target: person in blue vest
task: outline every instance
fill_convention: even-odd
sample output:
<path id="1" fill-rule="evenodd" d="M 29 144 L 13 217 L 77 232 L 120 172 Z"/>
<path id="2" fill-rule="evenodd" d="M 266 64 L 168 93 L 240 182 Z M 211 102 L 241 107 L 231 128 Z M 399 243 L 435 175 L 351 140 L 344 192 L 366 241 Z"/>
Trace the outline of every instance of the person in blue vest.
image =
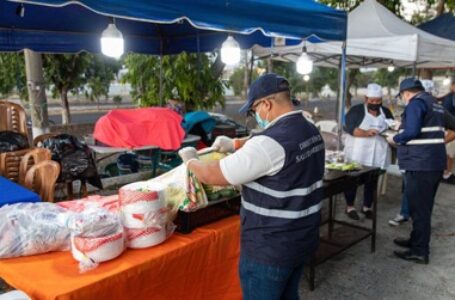
<path id="1" fill-rule="evenodd" d="M 445 171 L 443 175 L 443 179 L 450 182 L 452 176 L 453 166 L 454 168 L 453 162 L 455 158 L 455 141 L 446 144 L 447 158 L 447 166 Z M 444 107 L 451 115 L 455 117 L 455 78 L 452 76 L 451 83 L 451 87 L 450 92 L 441 98 L 440 99 Z"/>
<path id="2" fill-rule="evenodd" d="M 390 135 L 387 139 L 389 143 L 397 145 L 397 154 L 400 169 L 405 171 L 405 178 L 406 186 L 405 191 L 408 202 L 410 215 L 412 219 L 412 231 L 409 238 L 398 238 L 394 240 L 394 244 L 408 249 L 404 251 L 394 251 L 395 255 L 402 259 L 422 264 L 429 264 L 429 248 L 431 232 L 431 217 L 434 203 L 434 199 L 446 165 L 446 153 L 444 135 L 444 109 L 431 94 L 425 92 L 421 82 L 413 78 L 406 78 L 400 83 L 399 94 L 404 101 L 406 106 L 403 114 L 399 133 L 395 135 Z"/>
<path id="3" fill-rule="evenodd" d="M 195 148 L 185 148 L 178 152 L 188 167 L 202 183 L 216 185 L 242 185 L 241 228 L 241 249 L 239 271 L 243 295 L 243 299 L 298 299 L 298 288 L 304 265 L 312 258 L 319 244 L 320 211 L 323 194 L 322 188 L 325 163 L 325 152 L 323 139 L 316 127 L 305 119 L 301 111 L 294 111 L 291 99 L 289 83 L 284 77 L 271 73 L 259 77 L 250 87 L 247 101 L 239 112 L 253 114 L 262 130 L 246 140 L 231 139 L 226 137 L 218 137 L 213 144 L 221 152 L 234 152 L 219 162 L 203 162 L 198 160 Z"/>

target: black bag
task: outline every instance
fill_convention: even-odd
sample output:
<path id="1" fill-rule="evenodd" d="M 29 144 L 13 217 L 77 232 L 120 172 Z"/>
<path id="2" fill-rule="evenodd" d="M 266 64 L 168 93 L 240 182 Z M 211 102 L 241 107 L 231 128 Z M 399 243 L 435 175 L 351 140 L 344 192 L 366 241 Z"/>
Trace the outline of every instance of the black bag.
<path id="1" fill-rule="evenodd" d="M 28 148 L 29 146 L 27 138 L 22 134 L 10 131 L 1 131 L 0 134 L 0 153 L 5 152 L 9 152 L 16 151 Z"/>
<path id="2" fill-rule="evenodd" d="M 97 188 L 102 189 L 102 183 L 97 171 L 97 170 L 90 148 L 75 137 L 67 134 L 61 134 L 43 141 L 43 147 L 49 149 L 52 154 L 52 160 L 59 162 L 61 166 L 61 173 L 59 178 L 59 182 L 64 182 L 76 180 L 86 181 Z"/>

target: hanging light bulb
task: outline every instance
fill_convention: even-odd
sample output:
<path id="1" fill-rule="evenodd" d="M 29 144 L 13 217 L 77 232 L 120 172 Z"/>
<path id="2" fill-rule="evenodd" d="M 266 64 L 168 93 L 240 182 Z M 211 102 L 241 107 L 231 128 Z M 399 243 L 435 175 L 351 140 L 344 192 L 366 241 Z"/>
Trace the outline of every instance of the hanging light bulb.
<path id="1" fill-rule="evenodd" d="M 237 41 L 230 35 L 229 35 L 227 39 L 223 42 L 221 49 L 221 61 L 227 65 L 235 65 L 239 63 L 240 61 L 241 54 L 240 47 Z"/>
<path id="2" fill-rule="evenodd" d="M 118 30 L 114 23 L 114 19 L 112 19 L 111 22 L 103 32 L 100 40 L 101 44 L 101 50 L 104 55 L 118 59 L 123 55 L 124 51 L 124 41 L 122 33 Z"/>
<path id="3" fill-rule="evenodd" d="M 313 62 L 312 60 L 307 53 L 307 51 L 306 46 L 303 46 L 303 51 L 301 55 L 298 59 L 296 65 L 297 72 L 301 74 L 306 75 L 311 73 L 313 69 Z"/>
<path id="4" fill-rule="evenodd" d="M 393 72 L 395 70 L 395 66 L 393 65 L 389 65 L 387 68 L 388 72 Z"/>
<path id="5" fill-rule="evenodd" d="M 304 81 L 307 82 L 310 80 L 310 76 L 307 74 L 308 75 L 304 75 L 303 78 Z"/>

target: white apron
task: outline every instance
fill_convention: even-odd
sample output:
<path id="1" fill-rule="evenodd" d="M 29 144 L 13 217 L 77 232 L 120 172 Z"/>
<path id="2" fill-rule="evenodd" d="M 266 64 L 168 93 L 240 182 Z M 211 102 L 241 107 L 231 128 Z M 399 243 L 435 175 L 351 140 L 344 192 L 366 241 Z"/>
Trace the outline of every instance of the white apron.
<path id="1" fill-rule="evenodd" d="M 384 169 L 388 167 L 391 161 L 391 150 L 386 140 L 383 136 L 365 137 L 355 137 L 348 134 L 345 141 L 345 156 L 346 160 L 356 162 L 362 165 L 373 167 L 378 167 Z M 363 130 L 375 129 L 380 133 L 388 128 L 385 115 L 381 107 L 380 114 L 376 117 L 370 114 L 367 109 L 366 105 L 364 105 L 365 112 L 365 116 L 359 128 Z"/>

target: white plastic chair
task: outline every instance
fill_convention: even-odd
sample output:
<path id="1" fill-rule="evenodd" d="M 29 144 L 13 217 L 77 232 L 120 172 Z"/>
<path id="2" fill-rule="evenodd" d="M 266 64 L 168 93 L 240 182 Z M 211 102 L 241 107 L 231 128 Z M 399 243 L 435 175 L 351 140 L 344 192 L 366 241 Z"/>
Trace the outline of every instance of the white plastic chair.
<path id="1" fill-rule="evenodd" d="M 323 120 L 316 122 L 316 126 L 320 131 L 327 132 L 337 133 L 338 124 L 335 120 Z"/>

